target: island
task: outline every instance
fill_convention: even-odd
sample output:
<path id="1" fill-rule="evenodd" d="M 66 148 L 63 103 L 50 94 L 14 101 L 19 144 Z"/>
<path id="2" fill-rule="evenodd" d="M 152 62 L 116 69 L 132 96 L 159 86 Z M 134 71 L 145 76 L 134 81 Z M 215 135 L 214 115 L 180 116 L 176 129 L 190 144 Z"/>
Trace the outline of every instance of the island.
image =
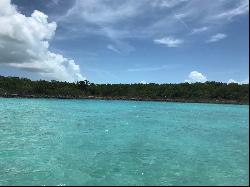
<path id="1" fill-rule="evenodd" d="M 0 76 L 0 97 L 10 97 L 33 98 L 47 98 L 70 99 L 95 99 L 118 100 L 154 101 L 179 102 L 213 103 L 234 104 L 249 104 L 249 84 L 244 84 L 230 83 L 230 84 L 219 82 L 191 83 L 167 84 L 160 84 L 152 83 L 144 84 L 140 83 L 136 84 L 94 84 L 86 80 L 72 83 L 68 82 L 62 82 L 53 80 L 51 81 L 39 80 L 35 81 L 25 78 Z"/>

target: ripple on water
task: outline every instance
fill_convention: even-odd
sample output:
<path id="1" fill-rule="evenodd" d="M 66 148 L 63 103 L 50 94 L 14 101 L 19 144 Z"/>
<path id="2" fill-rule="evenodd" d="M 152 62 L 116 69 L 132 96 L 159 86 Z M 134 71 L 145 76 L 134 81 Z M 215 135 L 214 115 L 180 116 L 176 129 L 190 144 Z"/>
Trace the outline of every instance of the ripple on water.
<path id="1" fill-rule="evenodd" d="M 249 164 L 248 135 L 249 125 L 248 106 L 203 104 L 193 104 L 150 102 L 116 101 L 78 100 L 15 99 L 6 99 L 0 98 L 0 185 L 56 185 L 60 186 L 69 185 L 248 185 Z"/>

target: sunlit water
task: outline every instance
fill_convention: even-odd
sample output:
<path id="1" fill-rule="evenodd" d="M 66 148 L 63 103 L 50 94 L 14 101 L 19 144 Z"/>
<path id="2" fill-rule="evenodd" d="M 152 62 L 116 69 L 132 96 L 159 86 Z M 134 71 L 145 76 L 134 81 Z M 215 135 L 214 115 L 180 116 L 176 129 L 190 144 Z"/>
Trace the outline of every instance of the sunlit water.
<path id="1" fill-rule="evenodd" d="M 198 104 L 122 101 L 78 100 L 29 99 L 0 99 L 0 185 L 248 185 L 249 163 L 248 135 L 249 125 L 249 106 L 231 105 Z"/>

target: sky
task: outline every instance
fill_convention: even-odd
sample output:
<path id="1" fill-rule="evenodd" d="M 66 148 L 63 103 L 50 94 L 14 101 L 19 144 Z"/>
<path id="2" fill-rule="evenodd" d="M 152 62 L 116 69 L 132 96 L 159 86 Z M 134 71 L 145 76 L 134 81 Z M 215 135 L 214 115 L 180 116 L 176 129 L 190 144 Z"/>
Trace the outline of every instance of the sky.
<path id="1" fill-rule="evenodd" d="M 32 0 L 0 0 L 0 75 L 25 77 L 35 80 L 41 79 L 74 82 L 87 79 L 91 82 L 98 83 L 169 83 L 217 81 L 229 83 L 233 82 L 242 84 L 249 82 L 249 0 L 243 0 L 140 0 Z"/>

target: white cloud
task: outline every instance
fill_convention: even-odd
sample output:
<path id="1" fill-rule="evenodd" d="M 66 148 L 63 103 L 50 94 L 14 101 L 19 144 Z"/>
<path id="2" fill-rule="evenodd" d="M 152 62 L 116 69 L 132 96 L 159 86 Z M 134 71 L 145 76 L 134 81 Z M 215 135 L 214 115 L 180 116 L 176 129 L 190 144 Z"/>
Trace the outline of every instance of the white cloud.
<path id="1" fill-rule="evenodd" d="M 249 84 L 249 76 L 248 78 L 242 81 L 241 80 L 241 84 Z"/>
<path id="2" fill-rule="evenodd" d="M 210 37 L 210 39 L 206 42 L 211 43 L 216 42 L 226 38 L 227 36 L 227 35 L 222 33 L 218 33 Z"/>
<path id="3" fill-rule="evenodd" d="M 193 71 L 191 72 L 190 72 L 189 76 L 189 80 L 185 80 L 185 82 L 193 83 L 198 82 L 202 82 L 203 83 L 207 81 L 207 80 L 206 76 L 201 73 L 197 71 Z"/>
<path id="4" fill-rule="evenodd" d="M 53 3 L 57 5 L 59 2 L 59 0 L 52 0 L 52 4 Z"/>
<path id="5" fill-rule="evenodd" d="M 153 7 L 169 8 L 171 8 L 177 6 L 183 2 L 188 0 L 177 0 L 179 1 L 173 0 L 152 0 L 151 4 L 152 4 Z"/>
<path id="6" fill-rule="evenodd" d="M 244 80 L 239 82 L 240 81 L 237 81 L 233 79 L 229 79 L 227 83 L 228 84 L 232 83 L 243 84 L 249 84 L 249 78 L 248 78 Z"/>
<path id="7" fill-rule="evenodd" d="M 184 20 L 184 17 L 185 19 L 188 15 L 188 13 L 181 13 L 179 14 L 175 14 L 174 17 L 188 30 L 190 30 L 189 26 L 187 24 Z"/>
<path id="8" fill-rule="evenodd" d="M 176 39 L 172 37 L 162 37 L 164 38 L 156 39 L 153 41 L 157 44 L 162 44 L 167 46 L 168 47 L 179 47 L 184 41 L 180 39 Z"/>
<path id="9" fill-rule="evenodd" d="M 107 49 L 108 49 L 116 53 L 121 54 L 121 53 L 118 49 L 113 46 L 114 45 L 109 44 L 107 47 Z"/>
<path id="10" fill-rule="evenodd" d="M 195 34 L 204 32 L 208 30 L 208 27 L 204 26 L 205 27 L 197 28 L 196 28 L 192 30 L 191 34 Z"/>
<path id="11" fill-rule="evenodd" d="M 97 0 L 76 0 L 72 8 L 69 9 L 65 15 L 60 16 L 58 20 L 66 22 L 70 24 L 75 23 L 84 27 L 79 32 L 79 37 L 83 36 L 83 29 L 86 34 L 93 34 L 103 35 L 112 38 L 121 39 L 129 37 L 155 37 L 159 36 L 158 33 L 162 34 L 167 31 L 172 32 L 181 30 L 180 23 L 187 29 L 189 29 L 187 23 L 194 25 L 206 24 L 209 28 L 215 26 L 216 22 L 220 20 L 220 25 L 225 23 L 228 19 L 222 15 L 231 14 L 235 17 L 244 14 L 248 12 L 248 0 L 221 0 L 215 3 L 211 3 L 210 0 L 203 0 L 201 4 L 195 0 L 145 0 L 141 1 L 127 0 L 121 1 L 107 0 L 103 1 Z M 196 32 L 200 32 L 206 29 L 205 27 L 203 28 L 197 28 Z M 164 8 L 171 10 L 163 12 Z M 104 30 L 109 30 L 108 36 Z M 86 23 L 91 25 L 86 28 Z M 185 23 L 183 18 L 187 19 Z M 141 20 L 148 20 L 145 22 Z"/>
<path id="12" fill-rule="evenodd" d="M 147 82 L 143 80 L 144 81 L 139 82 L 142 84 L 147 84 Z"/>
<path id="13" fill-rule="evenodd" d="M 108 1 L 90 0 L 76 0 L 74 6 L 67 12 L 66 17 L 75 16 L 80 14 L 81 18 L 88 22 L 100 25 L 106 24 L 115 23 L 119 21 L 124 20 L 130 17 L 132 17 L 138 14 L 139 13 L 138 8 L 142 3 L 140 2 L 134 2 L 130 0 L 125 1 L 121 2 L 106 0 Z"/>
<path id="14" fill-rule="evenodd" d="M 131 44 L 127 43 L 133 39 L 143 39 L 147 38 L 149 40 L 157 39 L 165 35 L 176 35 L 188 38 L 187 33 L 194 34 L 205 32 L 209 28 L 212 30 L 220 30 L 226 23 L 231 23 L 226 16 L 218 16 L 223 13 L 235 11 L 232 15 L 236 17 L 240 16 L 242 11 L 236 11 L 237 9 L 241 10 L 245 7 L 246 0 L 220 0 L 214 4 L 209 0 L 203 0 L 199 4 L 200 0 L 141 0 L 137 1 L 133 0 L 126 0 L 122 1 L 108 0 L 103 1 L 97 0 L 75 0 L 74 5 L 64 15 L 58 16 L 58 20 L 61 22 L 60 26 L 67 28 L 70 32 L 61 34 L 59 38 L 64 39 L 91 36 L 96 35 L 108 38 L 110 40 L 106 43 L 114 43 L 118 42 L 123 43 L 125 48 Z M 114 45 L 117 49 L 123 53 L 123 49 Z M 206 25 L 203 27 L 199 28 L 198 25 Z M 245 14 L 249 9 L 244 9 Z M 189 26 L 194 26 L 193 31 Z M 73 28 L 79 28 L 74 30 Z"/>
<path id="15" fill-rule="evenodd" d="M 215 18 L 219 19 L 224 18 L 229 19 L 229 20 L 236 16 L 244 15 L 245 14 L 249 12 L 249 0 L 238 0 L 238 6 L 228 10 L 226 10 L 223 12 L 215 16 Z"/>
<path id="16" fill-rule="evenodd" d="M 228 84 L 233 83 L 237 83 L 238 85 L 238 82 L 233 79 L 229 79 L 227 83 Z"/>
<path id="17" fill-rule="evenodd" d="M 66 58 L 59 54 L 56 54 L 50 51 L 49 50 L 49 40 L 53 38 L 57 25 L 55 22 L 48 23 L 48 16 L 41 12 L 36 10 L 28 17 L 18 12 L 15 7 L 11 4 L 10 0 L 1 0 L 0 5 L 0 43 L 2 47 L 0 49 L 0 64 L 16 68 L 23 69 L 27 71 L 35 72 L 47 79 L 54 79 L 64 81 L 69 81 L 71 82 L 85 79 L 80 72 L 80 67 L 73 61 Z"/>

